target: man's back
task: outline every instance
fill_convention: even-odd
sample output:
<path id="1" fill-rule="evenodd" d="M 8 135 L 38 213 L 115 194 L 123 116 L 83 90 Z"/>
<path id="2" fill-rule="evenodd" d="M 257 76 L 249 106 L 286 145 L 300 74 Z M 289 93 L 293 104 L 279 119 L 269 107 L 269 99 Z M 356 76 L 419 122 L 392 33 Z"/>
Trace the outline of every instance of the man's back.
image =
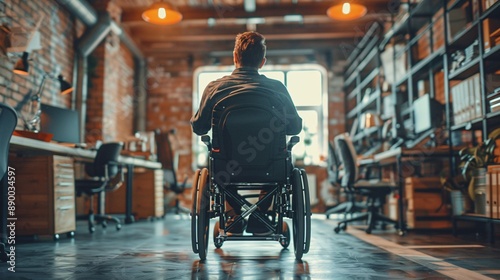
<path id="1" fill-rule="evenodd" d="M 230 75 L 219 79 L 210 83 L 205 90 L 200 104 L 200 108 L 197 113 L 192 119 L 193 130 L 197 135 L 206 134 L 211 128 L 212 111 L 217 102 L 226 97 L 231 95 L 244 94 L 250 92 L 260 92 L 269 95 L 269 97 L 277 100 L 277 104 L 285 109 L 287 120 L 287 124 L 286 133 L 290 135 L 298 134 L 302 128 L 301 121 L 294 106 L 290 96 L 285 86 L 279 81 L 271 79 L 259 74 L 256 69 L 244 68 L 238 68 Z"/>

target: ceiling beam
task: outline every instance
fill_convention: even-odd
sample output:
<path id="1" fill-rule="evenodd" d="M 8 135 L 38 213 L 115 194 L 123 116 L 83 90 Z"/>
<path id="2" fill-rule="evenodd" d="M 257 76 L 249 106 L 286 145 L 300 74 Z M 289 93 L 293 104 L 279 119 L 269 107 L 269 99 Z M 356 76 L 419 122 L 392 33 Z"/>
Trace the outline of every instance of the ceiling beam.
<path id="1" fill-rule="evenodd" d="M 226 42 L 208 41 L 204 42 L 192 42 L 145 44 L 149 47 L 145 48 L 145 57 L 166 58 L 170 58 L 179 56 L 196 55 L 219 56 L 224 55 L 231 56 L 233 45 Z M 350 49 L 353 43 L 351 39 L 337 39 L 323 40 L 315 39 L 313 40 L 297 40 L 275 41 L 270 41 L 267 43 L 268 55 L 275 55 L 278 53 L 283 53 L 289 51 L 296 54 L 297 50 L 308 51 L 322 51 L 340 48 L 347 50 Z"/>
<path id="2" fill-rule="evenodd" d="M 313 15 L 326 15 L 326 11 L 333 4 L 329 2 L 310 2 L 306 3 L 285 3 L 261 5 L 257 4 L 255 12 L 246 12 L 243 5 L 239 6 L 222 5 L 214 5 L 210 7 L 203 8 L 197 7 L 196 8 L 185 6 L 177 7 L 179 11 L 183 14 L 183 21 L 206 19 L 212 18 L 216 19 L 221 18 L 243 18 L 266 17 L 281 17 L 292 14 L 299 14 L 304 16 Z M 143 22 L 141 15 L 142 9 L 135 8 L 133 9 L 123 9 L 121 21 L 125 24 L 129 24 L 135 22 Z M 386 2 L 372 1 L 366 1 L 365 5 L 371 13 L 384 14 L 390 14 L 391 9 Z"/>
<path id="3" fill-rule="evenodd" d="M 261 33 L 269 40 L 304 39 L 325 38 L 346 38 L 361 37 L 364 33 L 366 29 L 372 22 L 363 21 L 356 23 L 328 24 L 307 24 L 309 25 L 292 24 L 257 25 L 257 31 Z M 136 27 L 130 28 L 131 35 L 138 38 L 142 41 L 203 41 L 220 40 L 233 41 L 237 34 L 246 31 L 245 26 L 239 25 L 226 25 L 224 26 L 218 26 L 210 27 L 206 26 L 200 27 L 189 27 L 167 28 L 146 26 L 144 27 Z"/>

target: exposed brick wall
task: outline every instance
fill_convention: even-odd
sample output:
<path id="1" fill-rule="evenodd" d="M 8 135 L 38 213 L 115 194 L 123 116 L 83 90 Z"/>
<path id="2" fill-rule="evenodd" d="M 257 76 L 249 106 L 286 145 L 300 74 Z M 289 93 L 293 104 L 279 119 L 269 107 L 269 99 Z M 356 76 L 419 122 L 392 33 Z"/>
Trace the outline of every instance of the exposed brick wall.
<path id="1" fill-rule="evenodd" d="M 75 39 L 75 25 L 68 12 L 59 6 L 55 1 L 47 0 L 36 1 L 4 0 L 6 10 L 2 23 L 9 28 L 22 27 L 28 30 L 34 27 L 41 16 L 45 17 L 39 29 L 42 49 L 33 51 L 30 55 L 30 71 L 28 76 L 19 76 L 12 72 L 15 63 L 22 53 L 0 53 L 0 101 L 8 104 L 14 107 L 18 105 L 26 94 L 37 91 L 41 83 L 43 75 L 47 72 L 54 76 L 61 74 L 71 83 L 73 75 L 73 43 Z M 57 80 L 47 79 L 44 88 L 42 102 L 62 107 L 70 107 L 71 101 L 71 95 L 59 96 L 59 84 Z M 18 120 L 18 128 L 22 128 L 22 121 Z"/>
<path id="2" fill-rule="evenodd" d="M 191 143 L 192 131 L 189 121 L 192 115 L 193 74 L 193 67 L 188 60 L 182 60 L 164 64 L 157 64 L 153 61 L 149 62 L 148 86 L 147 119 L 147 130 L 153 130 L 158 129 L 165 131 L 172 129 L 176 129 L 176 137 L 171 144 L 176 146 L 174 150 L 180 152 L 179 163 L 178 178 L 191 177 L 193 173 L 191 166 Z M 200 64 L 201 61 L 194 60 L 194 64 Z"/>
<path id="3" fill-rule="evenodd" d="M 89 76 L 90 82 L 87 104 L 86 135 L 86 142 L 93 143 L 98 140 L 106 142 L 111 141 L 124 141 L 131 137 L 133 133 L 133 105 L 134 89 L 133 85 L 134 77 L 134 62 L 132 56 L 128 50 L 124 47 L 111 35 L 102 43 L 98 46 L 91 56 L 92 63 L 96 63 Z"/>
<path id="4" fill-rule="evenodd" d="M 89 79 L 87 99 L 86 128 L 85 126 L 86 137 L 85 141 L 89 143 L 94 143 L 98 140 L 102 140 L 103 130 L 104 99 L 104 84 L 105 68 L 102 59 L 105 55 L 105 49 L 104 44 L 100 44 L 93 52 L 88 59 L 89 68 L 88 73 Z"/>
<path id="5" fill-rule="evenodd" d="M 86 137 L 86 142 L 91 143 L 95 143 L 98 139 L 105 142 L 114 141 L 125 141 L 133 136 L 133 128 L 134 112 L 133 108 L 134 100 L 134 62 L 131 54 L 126 47 L 121 44 L 118 36 L 111 32 L 102 43 L 92 52 L 89 62 L 91 67 L 89 75 L 90 83 L 87 102 Z M 111 14 L 112 18 L 119 19 L 121 9 L 112 1 L 107 0 L 105 1 L 94 1 L 92 2 L 97 11 L 107 11 Z"/>

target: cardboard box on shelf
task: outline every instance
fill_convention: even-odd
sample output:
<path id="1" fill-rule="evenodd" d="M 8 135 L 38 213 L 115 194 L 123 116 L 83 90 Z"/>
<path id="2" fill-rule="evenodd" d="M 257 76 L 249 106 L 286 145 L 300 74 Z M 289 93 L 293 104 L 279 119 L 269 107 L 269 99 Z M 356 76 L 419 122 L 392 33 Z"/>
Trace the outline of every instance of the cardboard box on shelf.
<path id="1" fill-rule="evenodd" d="M 405 179 L 405 200 L 407 204 L 406 218 L 409 228 L 416 229 L 435 229 L 439 228 L 443 229 L 447 228 L 451 228 L 451 220 L 448 206 L 443 204 L 441 183 L 439 177 L 411 177 Z"/>

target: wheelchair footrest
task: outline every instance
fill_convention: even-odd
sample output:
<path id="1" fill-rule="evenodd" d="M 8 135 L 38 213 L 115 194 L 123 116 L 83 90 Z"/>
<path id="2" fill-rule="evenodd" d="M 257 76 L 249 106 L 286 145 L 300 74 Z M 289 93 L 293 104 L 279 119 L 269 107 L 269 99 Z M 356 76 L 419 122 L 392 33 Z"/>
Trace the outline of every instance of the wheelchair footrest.
<path id="1" fill-rule="evenodd" d="M 225 241 L 278 241 L 282 238 L 285 237 L 281 234 L 270 234 L 272 235 L 262 236 L 219 236 Z"/>

